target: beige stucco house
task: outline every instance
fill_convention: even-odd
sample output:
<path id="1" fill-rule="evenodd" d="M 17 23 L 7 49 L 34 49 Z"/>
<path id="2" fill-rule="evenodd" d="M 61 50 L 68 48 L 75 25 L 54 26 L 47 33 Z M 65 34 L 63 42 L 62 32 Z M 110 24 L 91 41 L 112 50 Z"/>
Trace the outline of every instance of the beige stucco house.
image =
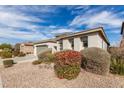
<path id="1" fill-rule="evenodd" d="M 33 43 L 27 42 L 29 43 L 21 43 L 20 46 L 20 52 L 22 52 L 26 54 L 33 54 L 34 52 L 34 48 Z"/>
<path id="2" fill-rule="evenodd" d="M 44 41 L 39 42 L 34 45 L 34 54 L 36 55 L 40 53 L 42 51 L 46 51 L 44 50 L 51 49 L 52 51 L 52 53 L 59 51 L 70 49 L 71 50 L 80 51 L 85 48 L 92 47 L 97 47 L 101 48 L 105 50 L 107 50 L 109 45 L 109 42 L 105 33 L 102 27 L 97 28 L 78 32 L 74 33 L 70 33 L 58 35 L 53 39 L 51 39 Z"/>
<path id="3" fill-rule="evenodd" d="M 120 47 L 124 47 L 124 21 L 122 24 L 121 33 L 122 37 L 120 45 Z"/>

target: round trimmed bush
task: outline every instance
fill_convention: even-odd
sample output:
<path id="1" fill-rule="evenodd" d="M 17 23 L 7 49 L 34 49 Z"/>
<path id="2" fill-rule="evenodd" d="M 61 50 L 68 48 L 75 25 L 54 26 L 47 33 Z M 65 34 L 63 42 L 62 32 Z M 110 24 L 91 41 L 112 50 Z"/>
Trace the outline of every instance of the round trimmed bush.
<path id="1" fill-rule="evenodd" d="M 78 75 L 80 71 L 81 60 L 81 56 L 79 52 L 71 50 L 65 50 L 67 51 L 62 51 L 55 54 L 56 60 L 54 68 L 56 74 L 58 78 L 62 79 L 63 78 L 70 80 L 76 78 Z"/>
<path id="2" fill-rule="evenodd" d="M 38 55 L 38 60 L 42 61 L 44 63 L 51 63 L 55 61 L 55 55 L 51 53 L 53 52 L 50 51 L 46 51 Z"/>
<path id="3" fill-rule="evenodd" d="M 84 57 L 84 59 L 82 61 L 82 67 L 88 71 L 91 72 L 102 75 L 104 75 L 108 74 L 110 65 L 110 54 L 106 51 L 102 49 L 94 47 L 90 48 L 87 48 L 81 51 L 81 53 Z"/>

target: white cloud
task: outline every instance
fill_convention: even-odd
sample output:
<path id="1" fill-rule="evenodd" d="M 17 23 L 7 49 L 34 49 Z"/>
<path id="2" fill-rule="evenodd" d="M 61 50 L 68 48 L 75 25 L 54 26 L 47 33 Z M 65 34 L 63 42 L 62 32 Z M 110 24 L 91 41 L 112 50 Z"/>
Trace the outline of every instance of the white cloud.
<path id="1" fill-rule="evenodd" d="M 16 31 L 18 30 L 15 31 L 14 29 L 10 28 L 0 28 L 0 37 L 3 38 L 8 38 L 9 40 L 9 38 L 13 39 L 17 39 L 28 40 L 37 40 L 42 38 L 43 39 L 48 38 L 41 33 L 29 32 Z"/>
<path id="2" fill-rule="evenodd" d="M 52 33 L 56 33 L 54 34 L 59 33 L 72 32 L 78 32 L 76 30 L 72 29 L 65 29 L 62 28 L 54 30 L 53 29 Z"/>
<path id="3" fill-rule="evenodd" d="M 30 22 L 44 22 L 44 21 L 35 17 L 31 16 L 27 16 L 20 14 L 12 13 L 10 12 L 0 11 L 0 24 L 1 24 L 12 27 L 16 27 L 29 28 L 33 28 L 36 26 L 32 25 L 31 24 Z"/>
<path id="4" fill-rule="evenodd" d="M 74 9 L 87 9 L 91 6 L 85 5 L 81 5 L 83 6 L 79 6 Z"/>
<path id="5" fill-rule="evenodd" d="M 91 27 L 100 26 L 110 27 L 109 29 L 113 28 L 117 28 L 121 26 L 121 23 L 124 18 L 122 18 L 118 17 L 118 14 L 114 14 L 111 10 L 111 12 L 107 11 L 99 11 L 105 7 L 100 6 L 99 9 L 93 8 L 92 9 L 87 6 L 56 6 L 58 7 L 52 6 L 0 6 L 0 37 L 9 39 L 13 39 L 32 40 L 44 39 L 48 37 L 50 38 L 54 34 L 58 33 L 71 32 L 77 32 L 76 30 L 72 29 L 68 29 L 68 28 L 55 25 L 55 26 L 51 24 L 50 26 L 43 26 L 36 23 L 41 23 L 48 22 L 47 18 L 45 17 L 50 17 L 51 13 L 55 14 L 61 11 L 62 10 L 58 11 L 60 8 L 66 8 L 73 13 L 74 13 L 77 15 L 69 25 L 73 28 L 78 27 L 80 27 L 84 25 L 91 28 Z M 39 18 L 30 14 L 29 11 L 33 13 L 38 13 L 40 16 Z M 117 33 L 120 31 L 114 30 L 112 31 L 109 32 L 111 33 Z M 21 28 L 24 29 L 29 30 L 27 31 L 21 31 L 20 27 Z M 46 19 L 47 20 L 40 19 L 42 18 L 41 16 Z M 86 13 L 84 12 L 86 9 Z M 123 13 L 124 12 L 120 13 L 123 14 Z M 11 40 L 10 41 L 11 43 Z"/>
<path id="6" fill-rule="evenodd" d="M 81 14 L 85 12 L 85 11 L 89 11 L 87 10 L 91 7 L 87 5 L 82 5 L 80 6 L 76 6 L 71 12 L 72 16 L 74 14 Z"/>
<path id="7" fill-rule="evenodd" d="M 57 26 L 51 25 L 50 24 L 49 28 L 54 28 L 52 29 L 57 28 Z"/>
<path id="8" fill-rule="evenodd" d="M 124 19 L 120 18 L 115 14 L 114 14 L 111 12 L 105 11 L 100 12 L 95 14 L 90 15 L 88 14 L 80 15 L 76 16 L 70 24 L 70 26 L 81 26 L 86 25 L 88 27 L 100 26 L 105 25 L 112 27 L 120 27 L 122 23 L 122 22 Z"/>
<path id="9" fill-rule="evenodd" d="M 0 10 L 10 11 L 15 12 L 15 11 L 19 13 L 24 12 L 25 12 L 25 13 L 30 11 L 31 12 L 45 13 L 55 13 L 56 10 L 56 13 L 58 8 L 54 6 L 48 5 L 24 5 L 20 6 L 16 5 L 12 6 L 14 5 L 7 5 L 9 6 L 6 5 L 4 6 L 0 6 Z"/>
<path id="10" fill-rule="evenodd" d="M 21 13 L 16 10 L 15 10 L 11 12 L 8 8 L 8 10 L 4 7 L 5 8 L 1 7 L 0 8 L 0 36 L 1 38 L 5 38 L 9 40 L 9 39 L 13 39 L 17 40 L 15 39 L 30 40 L 34 40 L 43 39 L 47 38 L 47 37 L 38 31 L 36 30 L 40 30 L 39 29 L 43 27 L 41 26 L 39 26 L 33 23 L 41 22 L 39 23 L 45 22 L 45 21 L 36 17 L 32 16 L 28 16 L 23 13 Z M 25 29 L 30 31 L 21 31 L 21 29 Z M 11 40 L 10 41 L 11 43 Z"/>

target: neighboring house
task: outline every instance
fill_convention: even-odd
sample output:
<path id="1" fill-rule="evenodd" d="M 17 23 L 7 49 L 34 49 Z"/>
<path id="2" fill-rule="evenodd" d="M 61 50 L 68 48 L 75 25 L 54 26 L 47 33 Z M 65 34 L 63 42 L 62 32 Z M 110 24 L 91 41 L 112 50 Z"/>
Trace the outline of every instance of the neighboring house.
<path id="1" fill-rule="evenodd" d="M 20 52 L 22 52 L 26 54 L 33 54 L 34 52 L 33 43 L 29 43 L 31 42 L 27 43 L 21 43 L 20 46 Z"/>
<path id="2" fill-rule="evenodd" d="M 101 48 L 105 50 L 107 50 L 109 45 L 109 42 L 105 33 L 102 27 L 97 28 L 84 31 L 74 33 L 70 33 L 69 35 L 69 33 L 65 34 L 57 35 L 56 38 L 52 39 L 50 40 L 52 41 L 46 40 L 46 42 L 42 41 L 37 44 L 34 45 L 34 52 L 36 56 L 40 51 L 43 51 L 47 49 L 51 48 L 53 53 L 57 51 L 67 50 L 67 49 L 71 50 L 80 51 L 85 48 L 92 47 L 97 47 Z"/>
<path id="3" fill-rule="evenodd" d="M 122 24 L 121 33 L 122 37 L 120 45 L 120 47 L 124 47 L 124 21 Z"/>

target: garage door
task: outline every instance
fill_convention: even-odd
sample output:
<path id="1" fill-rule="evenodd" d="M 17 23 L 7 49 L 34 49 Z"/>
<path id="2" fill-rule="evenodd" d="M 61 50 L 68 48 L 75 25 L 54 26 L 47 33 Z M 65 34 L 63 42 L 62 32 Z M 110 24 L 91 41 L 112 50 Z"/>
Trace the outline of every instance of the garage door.
<path id="1" fill-rule="evenodd" d="M 47 50 L 48 50 L 48 46 L 46 45 L 41 45 L 36 47 L 37 53 L 37 55 Z"/>

